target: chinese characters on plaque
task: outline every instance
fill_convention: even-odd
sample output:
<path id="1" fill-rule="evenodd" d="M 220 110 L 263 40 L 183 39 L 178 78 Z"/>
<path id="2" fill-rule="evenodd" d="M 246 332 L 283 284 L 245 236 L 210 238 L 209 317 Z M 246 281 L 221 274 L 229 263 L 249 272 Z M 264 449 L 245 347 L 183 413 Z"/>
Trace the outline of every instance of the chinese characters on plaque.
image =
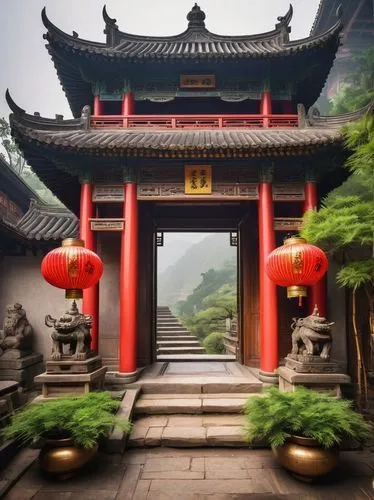
<path id="1" fill-rule="evenodd" d="M 215 75 L 180 75 L 180 89 L 205 88 L 214 89 L 216 86 Z"/>
<path id="2" fill-rule="evenodd" d="M 211 166 L 201 165 L 203 166 L 185 166 L 185 194 L 212 194 L 212 175 Z"/>

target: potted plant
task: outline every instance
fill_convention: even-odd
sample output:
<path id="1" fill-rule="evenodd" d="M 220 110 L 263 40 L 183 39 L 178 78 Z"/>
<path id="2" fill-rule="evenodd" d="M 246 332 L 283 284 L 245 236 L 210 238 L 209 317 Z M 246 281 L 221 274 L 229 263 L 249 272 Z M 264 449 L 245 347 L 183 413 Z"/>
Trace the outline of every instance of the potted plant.
<path id="1" fill-rule="evenodd" d="M 339 463 L 339 445 L 344 437 L 349 437 L 361 441 L 369 436 L 371 427 L 360 414 L 352 410 L 352 402 L 342 399 L 338 399 L 325 393 L 318 392 L 302 387 L 298 388 L 293 392 L 282 392 L 274 387 L 268 389 L 263 397 L 252 397 L 246 403 L 244 409 L 246 420 L 245 438 L 250 443 L 256 438 L 265 439 L 271 446 L 274 454 L 280 464 L 302 478 L 309 479 L 328 473 Z"/>
<path id="2" fill-rule="evenodd" d="M 68 476 L 92 459 L 97 452 L 99 439 L 108 434 L 114 426 L 118 426 L 127 434 L 131 429 L 131 424 L 127 419 L 118 417 L 114 414 L 119 405 L 119 401 L 114 399 L 108 392 L 94 392 L 79 396 L 70 396 L 42 402 L 31 404 L 14 414 L 10 424 L 2 431 L 6 439 L 17 438 L 25 442 L 42 440 L 43 444 L 39 457 L 40 466 L 44 470 L 51 473 Z"/>

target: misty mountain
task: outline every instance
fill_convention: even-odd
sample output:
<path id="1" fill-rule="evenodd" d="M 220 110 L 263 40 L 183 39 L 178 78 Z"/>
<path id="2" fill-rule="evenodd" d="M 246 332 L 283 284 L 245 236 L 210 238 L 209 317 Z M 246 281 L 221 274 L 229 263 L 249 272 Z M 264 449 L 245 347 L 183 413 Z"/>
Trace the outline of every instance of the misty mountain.
<path id="1" fill-rule="evenodd" d="M 174 264 L 169 266 L 166 270 L 158 275 L 158 304 L 172 306 L 180 300 L 185 299 L 201 281 L 201 274 L 212 268 L 218 269 L 223 267 L 226 262 L 236 259 L 237 247 L 230 247 L 229 234 L 225 233 L 216 233 L 208 236 L 201 241 L 189 247 L 185 252 Z"/>
<path id="2" fill-rule="evenodd" d="M 194 242 L 186 239 L 178 239 L 167 242 L 166 242 L 164 246 L 158 248 L 157 258 L 157 262 L 158 274 L 162 273 L 170 266 L 176 263 L 185 253 L 190 247 L 194 245 Z"/>

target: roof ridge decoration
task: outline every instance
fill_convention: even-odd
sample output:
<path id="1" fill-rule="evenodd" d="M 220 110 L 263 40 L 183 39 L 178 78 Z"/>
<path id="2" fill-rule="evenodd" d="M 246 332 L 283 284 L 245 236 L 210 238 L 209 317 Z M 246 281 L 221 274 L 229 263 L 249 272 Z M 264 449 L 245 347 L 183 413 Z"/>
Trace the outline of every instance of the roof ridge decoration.
<path id="1" fill-rule="evenodd" d="M 191 10 L 187 15 L 187 19 L 189 22 L 188 24 L 188 28 L 198 28 L 205 27 L 205 22 L 204 22 L 206 17 L 205 12 L 201 10 L 200 5 L 199 7 L 197 3 L 195 3 Z"/>
<path id="2" fill-rule="evenodd" d="M 61 30 L 51 22 L 47 16 L 45 6 L 42 11 L 42 22 L 49 32 L 43 36 L 49 41 L 55 37 L 61 42 L 73 44 L 77 44 L 81 43 L 82 47 L 78 48 L 84 49 L 83 44 L 89 49 L 96 48 L 113 49 L 119 52 L 126 53 L 128 46 L 137 43 L 148 43 L 209 42 L 229 42 L 260 43 L 268 41 L 274 42 L 277 46 L 288 42 L 291 29 L 289 25 L 292 19 L 293 13 L 293 8 L 291 4 L 286 14 L 277 18 L 278 22 L 273 30 L 259 34 L 247 35 L 219 35 L 208 30 L 205 26 L 205 13 L 196 2 L 195 4 L 187 15 L 188 25 L 186 30 L 179 34 L 166 36 L 149 36 L 132 34 L 119 30 L 116 19 L 109 16 L 106 6 L 104 5 L 102 13 L 105 24 L 104 34 L 106 34 L 106 43 L 94 42 L 85 40 L 78 38 L 75 31 L 72 36 Z M 239 52 L 243 52 L 243 46 Z M 217 55 L 221 55 L 219 50 Z"/>

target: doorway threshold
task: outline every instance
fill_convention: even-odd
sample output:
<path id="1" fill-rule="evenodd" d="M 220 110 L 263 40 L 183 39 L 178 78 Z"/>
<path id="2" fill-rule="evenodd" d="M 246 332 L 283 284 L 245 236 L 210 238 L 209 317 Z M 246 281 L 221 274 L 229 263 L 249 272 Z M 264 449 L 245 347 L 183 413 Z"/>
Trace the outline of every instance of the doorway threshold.
<path id="1" fill-rule="evenodd" d="M 204 362 L 209 361 L 231 361 L 236 362 L 236 356 L 228 354 L 170 354 L 168 355 L 161 355 L 157 356 L 157 361 L 170 361 L 175 362 L 182 361 L 186 362 L 187 361 L 192 361 L 196 362 L 200 361 Z"/>

